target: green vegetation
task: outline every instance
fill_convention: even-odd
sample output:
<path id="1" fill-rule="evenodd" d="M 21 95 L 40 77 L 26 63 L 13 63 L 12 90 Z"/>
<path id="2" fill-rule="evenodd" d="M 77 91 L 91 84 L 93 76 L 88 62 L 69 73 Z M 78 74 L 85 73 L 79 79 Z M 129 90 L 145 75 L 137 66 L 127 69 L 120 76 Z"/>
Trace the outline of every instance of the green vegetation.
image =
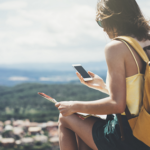
<path id="1" fill-rule="evenodd" d="M 21 145 L 17 146 L 15 145 L 16 146 L 7 147 L 7 148 L 0 145 L 0 150 L 52 150 L 51 145 L 50 143 L 35 143 L 34 145 L 30 145 L 26 144 L 27 145 Z"/>
<path id="2" fill-rule="evenodd" d="M 43 98 L 36 93 L 38 92 L 42 92 L 47 94 L 54 98 L 58 101 L 64 101 L 75 100 L 86 101 L 100 99 L 106 97 L 106 95 L 98 91 L 89 88 L 83 85 L 79 84 L 71 84 L 51 85 L 44 84 L 30 83 L 25 83 L 27 84 L 23 84 L 17 85 L 13 87 L 6 87 L 0 86 L 0 119 L 1 121 L 5 121 L 12 118 L 17 119 L 28 119 L 31 121 L 39 122 L 43 122 L 51 120 L 53 121 L 57 121 L 59 112 L 58 111 L 54 104 Z"/>

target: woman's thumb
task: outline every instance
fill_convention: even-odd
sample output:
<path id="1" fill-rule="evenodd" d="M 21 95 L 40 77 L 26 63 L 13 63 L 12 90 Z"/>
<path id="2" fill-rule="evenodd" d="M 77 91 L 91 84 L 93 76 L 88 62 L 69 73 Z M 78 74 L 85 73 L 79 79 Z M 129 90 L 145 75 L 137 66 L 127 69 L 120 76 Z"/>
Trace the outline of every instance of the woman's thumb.
<path id="1" fill-rule="evenodd" d="M 60 105 L 60 103 L 58 101 L 55 105 L 55 107 L 59 107 Z"/>

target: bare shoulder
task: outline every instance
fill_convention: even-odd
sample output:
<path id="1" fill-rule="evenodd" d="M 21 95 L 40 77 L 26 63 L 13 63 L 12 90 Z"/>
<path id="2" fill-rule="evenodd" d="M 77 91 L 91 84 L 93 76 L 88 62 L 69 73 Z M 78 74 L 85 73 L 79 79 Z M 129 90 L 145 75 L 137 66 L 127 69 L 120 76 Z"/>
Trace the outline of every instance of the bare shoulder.
<path id="1" fill-rule="evenodd" d="M 125 44 L 120 41 L 116 40 L 114 40 L 112 41 L 106 45 L 105 49 L 105 53 L 106 57 L 111 57 L 109 56 L 114 57 L 112 56 L 117 57 L 123 57 L 127 54 L 128 50 L 128 49 Z"/>
<path id="2" fill-rule="evenodd" d="M 115 72 L 119 73 L 117 74 L 121 73 L 119 74 L 124 75 L 125 69 L 125 62 L 128 51 L 128 49 L 126 45 L 120 41 L 114 40 L 112 41 L 106 45 L 105 50 L 105 55 L 108 68 L 108 71 L 112 73 Z"/>

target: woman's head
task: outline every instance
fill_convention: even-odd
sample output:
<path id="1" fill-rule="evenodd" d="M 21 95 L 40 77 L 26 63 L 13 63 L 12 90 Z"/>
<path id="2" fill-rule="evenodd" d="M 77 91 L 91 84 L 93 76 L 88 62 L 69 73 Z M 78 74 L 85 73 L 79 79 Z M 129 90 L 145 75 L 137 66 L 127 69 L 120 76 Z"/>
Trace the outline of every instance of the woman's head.
<path id="1" fill-rule="evenodd" d="M 137 38 L 137 39 L 141 41 L 142 40 L 150 39 L 150 35 L 149 34 L 150 28 L 149 23 L 144 17 L 138 5 L 135 0 L 99 0 L 97 4 L 97 14 L 96 19 L 97 21 L 101 20 L 102 25 L 105 31 L 106 31 L 110 38 L 115 38 L 113 37 L 124 35 L 133 36 Z"/>

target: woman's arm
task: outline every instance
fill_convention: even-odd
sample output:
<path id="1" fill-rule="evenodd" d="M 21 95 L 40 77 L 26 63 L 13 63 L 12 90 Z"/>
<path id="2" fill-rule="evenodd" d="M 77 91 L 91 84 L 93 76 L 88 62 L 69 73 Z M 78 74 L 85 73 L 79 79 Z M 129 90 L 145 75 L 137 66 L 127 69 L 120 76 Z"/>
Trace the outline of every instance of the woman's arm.
<path id="1" fill-rule="evenodd" d="M 80 101 L 72 102 L 61 102 L 58 104 L 56 104 L 56 106 L 64 116 L 66 116 L 76 112 L 79 112 L 93 114 L 107 114 L 120 113 L 124 112 L 126 105 L 126 84 L 125 65 L 125 59 L 126 53 L 125 55 L 126 49 L 124 51 L 124 47 L 125 47 L 121 42 L 117 41 L 113 41 L 108 45 L 106 46 L 105 51 L 106 60 L 109 74 L 108 73 L 109 78 L 110 96 L 107 98 L 102 99 L 94 101 L 86 102 L 78 102 Z"/>

